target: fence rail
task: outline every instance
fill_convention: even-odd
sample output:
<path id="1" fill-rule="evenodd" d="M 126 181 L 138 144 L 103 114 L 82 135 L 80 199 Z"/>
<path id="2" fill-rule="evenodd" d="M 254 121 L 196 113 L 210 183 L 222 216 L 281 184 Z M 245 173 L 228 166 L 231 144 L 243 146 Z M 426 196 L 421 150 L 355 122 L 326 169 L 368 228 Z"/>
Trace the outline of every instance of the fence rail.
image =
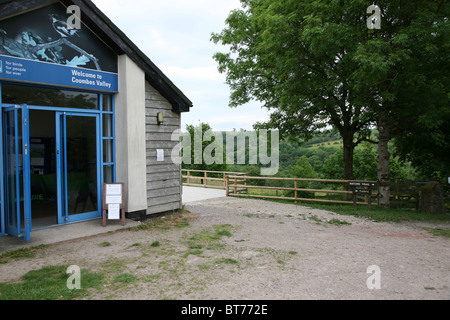
<path id="1" fill-rule="evenodd" d="M 226 190 L 227 196 L 285 200 L 296 202 L 308 202 L 361 205 L 377 205 L 379 196 L 377 181 L 317 179 L 272 177 L 259 177 L 249 176 L 248 173 L 236 172 L 193 170 L 182 169 L 183 185 L 188 186 L 195 186 L 207 188 L 214 188 Z M 419 210 L 420 190 L 427 182 L 401 181 L 393 181 L 390 183 L 391 203 L 392 207 L 398 207 Z M 450 200 L 450 185 L 442 185 L 446 205 L 449 206 Z M 362 187 L 354 187 L 358 184 Z"/>
<path id="2" fill-rule="evenodd" d="M 246 176 L 246 186 L 242 185 L 235 182 L 236 176 L 230 175 L 226 175 L 226 186 L 227 196 L 238 197 L 246 197 L 285 200 L 293 201 L 296 203 L 303 202 L 333 203 L 338 204 L 371 205 L 373 199 L 378 197 L 378 192 L 372 192 L 370 194 L 356 195 L 353 189 L 349 188 L 349 183 L 355 181 L 345 180 L 315 179 L 295 178 L 259 177 L 254 177 Z M 252 185 L 250 181 L 255 180 L 270 182 L 286 182 L 294 185 L 291 187 Z M 311 187 L 300 186 L 301 183 L 322 183 L 328 185 L 336 185 L 336 189 L 313 188 Z M 276 195 L 271 195 L 266 193 L 262 194 L 255 194 L 251 192 L 244 193 L 237 191 L 243 189 L 254 190 L 275 191 Z M 342 199 L 317 199 L 325 194 L 329 194 L 340 195 Z M 373 181 L 358 181 L 366 183 L 377 183 Z M 279 191 L 283 191 L 283 195 L 278 195 Z M 304 194 L 309 194 L 309 197 L 305 197 Z M 368 186 L 362 189 L 368 190 Z"/>
<path id="3" fill-rule="evenodd" d="M 206 188 L 226 189 L 226 177 L 230 176 L 234 177 L 232 181 L 236 184 L 243 184 L 239 191 L 245 192 L 246 191 L 245 187 L 247 183 L 247 179 L 245 178 L 249 175 L 247 173 L 237 172 L 213 171 L 197 170 L 192 170 L 182 169 L 183 185 L 188 186 L 198 186 Z"/>

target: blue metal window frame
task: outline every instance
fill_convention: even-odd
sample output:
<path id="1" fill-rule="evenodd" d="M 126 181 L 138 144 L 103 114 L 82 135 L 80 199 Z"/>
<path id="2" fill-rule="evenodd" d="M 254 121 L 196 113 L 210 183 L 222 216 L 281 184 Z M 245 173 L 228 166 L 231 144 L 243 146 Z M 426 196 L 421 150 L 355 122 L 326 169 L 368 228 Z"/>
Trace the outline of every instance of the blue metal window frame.
<path id="1" fill-rule="evenodd" d="M 112 183 L 116 183 L 116 144 L 115 115 L 115 100 L 113 95 L 109 95 L 111 98 L 111 111 L 105 111 L 103 104 L 103 99 L 106 94 L 100 94 L 99 100 L 100 112 L 101 113 L 100 118 L 101 126 L 100 124 L 101 130 L 101 148 L 102 152 L 101 165 L 101 173 L 102 177 L 101 181 L 105 182 L 104 176 L 105 168 L 110 166 L 112 169 Z M 107 137 L 103 136 L 104 132 L 104 115 L 111 115 L 111 137 Z M 104 162 L 104 141 L 111 141 L 111 158 L 112 162 Z"/>
<path id="2" fill-rule="evenodd" d="M 1 149 L 0 158 L 0 237 L 5 235 L 5 226 L 6 222 L 5 217 L 5 210 L 4 206 L 5 200 L 4 195 L 5 197 L 4 190 L 4 183 L 5 183 L 3 174 L 4 170 L 3 161 L 4 155 L 3 150 L 4 152 L 3 145 L 3 117 L 2 98 L 2 87 L 0 82 L 0 151 Z"/>
<path id="3" fill-rule="evenodd" d="M 98 194 L 98 216 L 92 218 L 96 219 L 101 217 L 102 200 L 104 176 L 104 171 L 106 167 L 110 167 L 112 172 L 112 182 L 115 183 L 117 178 L 116 167 L 116 139 L 115 116 L 115 94 L 93 91 L 72 89 L 60 87 L 18 83 L 7 81 L 0 81 L 0 148 L 1 152 L 0 161 L 0 236 L 6 236 L 5 198 L 5 178 L 3 173 L 4 163 L 3 123 L 3 109 L 15 106 L 12 104 L 2 104 L 2 83 L 18 85 L 39 87 L 66 90 L 78 92 L 88 92 L 98 94 L 98 110 L 67 108 L 62 108 L 55 106 L 41 106 L 29 105 L 27 109 L 32 110 L 54 111 L 55 113 L 62 112 L 78 114 L 83 114 L 86 116 L 97 116 L 97 130 L 98 148 L 97 153 L 100 158 L 97 162 Z M 104 143 L 105 139 L 111 141 L 112 148 L 111 153 L 112 162 L 104 162 Z M 111 115 L 111 125 L 112 137 L 104 137 L 104 122 L 103 124 L 105 114 Z M 111 111 L 104 111 L 103 100 L 103 96 L 109 96 L 111 100 Z M 26 183 L 30 184 L 30 180 Z"/>

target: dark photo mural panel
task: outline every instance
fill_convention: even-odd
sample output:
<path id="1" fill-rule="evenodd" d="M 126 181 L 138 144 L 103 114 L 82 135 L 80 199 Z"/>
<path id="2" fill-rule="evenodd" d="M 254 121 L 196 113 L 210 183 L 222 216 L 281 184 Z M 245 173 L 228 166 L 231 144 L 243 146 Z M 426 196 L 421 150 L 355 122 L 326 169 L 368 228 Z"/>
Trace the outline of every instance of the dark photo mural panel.
<path id="1" fill-rule="evenodd" d="M 81 22 L 80 29 L 70 29 L 67 23 L 72 16 L 66 13 L 66 8 L 60 2 L 42 8 L 0 21 L 0 55 L 4 55 L 33 60 L 101 71 L 117 73 L 117 55 L 95 35 Z M 81 11 L 81 21 L 83 19 Z"/>

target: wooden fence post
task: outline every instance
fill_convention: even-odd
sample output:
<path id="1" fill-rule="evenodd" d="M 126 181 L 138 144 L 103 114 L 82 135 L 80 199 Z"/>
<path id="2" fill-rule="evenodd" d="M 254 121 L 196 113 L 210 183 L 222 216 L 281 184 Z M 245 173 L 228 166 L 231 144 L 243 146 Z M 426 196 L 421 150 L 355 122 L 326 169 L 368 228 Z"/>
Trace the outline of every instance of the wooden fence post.
<path id="1" fill-rule="evenodd" d="M 295 177 L 294 187 L 295 189 L 294 194 L 295 192 L 295 204 L 299 203 L 298 202 L 298 184 L 297 177 Z"/>
<path id="2" fill-rule="evenodd" d="M 229 197 L 229 176 L 225 175 L 225 182 L 226 196 Z"/>

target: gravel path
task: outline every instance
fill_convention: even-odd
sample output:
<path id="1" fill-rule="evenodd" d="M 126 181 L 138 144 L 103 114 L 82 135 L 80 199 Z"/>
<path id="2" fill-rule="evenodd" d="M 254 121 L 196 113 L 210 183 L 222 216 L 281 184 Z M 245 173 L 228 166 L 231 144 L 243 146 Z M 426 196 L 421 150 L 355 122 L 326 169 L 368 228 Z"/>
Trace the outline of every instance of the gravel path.
<path id="1" fill-rule="evenodd" d="M 191 203 L 185 207 L 192 213 L 183 215 L 189 224 L 185 223 L 139 231 L 126 231 L 56 244 L 40 250 L 35 258 L 15 260 L 0 265 L 0 282 L 18 281 L 26 272 L 50 265 L 77 265 L 92 272 L 101 272 L 107 275 L 107 283 L 99 290 L 92 291 L 89 299 L 142 299 L 245 300 L 361 299 L 433 299 L 450 300 L 450 239 L 432 235 L 417 224 L 374 223 L 363 219 L 338 215 L 325 211 L 298 206 L 257 200 L 229 198 L 210 200 Z M 377 266 L 381 272 L 379 280 L 381 289 L 369 289 L 367 283 L 372 274 L 367 273 L 369 266 Z M 116 284 L 111 279 L 119 273 L 131 273 L 137 280 L 127 284 Z M 99 245 L 107 241 L 109 246 Z"/>

